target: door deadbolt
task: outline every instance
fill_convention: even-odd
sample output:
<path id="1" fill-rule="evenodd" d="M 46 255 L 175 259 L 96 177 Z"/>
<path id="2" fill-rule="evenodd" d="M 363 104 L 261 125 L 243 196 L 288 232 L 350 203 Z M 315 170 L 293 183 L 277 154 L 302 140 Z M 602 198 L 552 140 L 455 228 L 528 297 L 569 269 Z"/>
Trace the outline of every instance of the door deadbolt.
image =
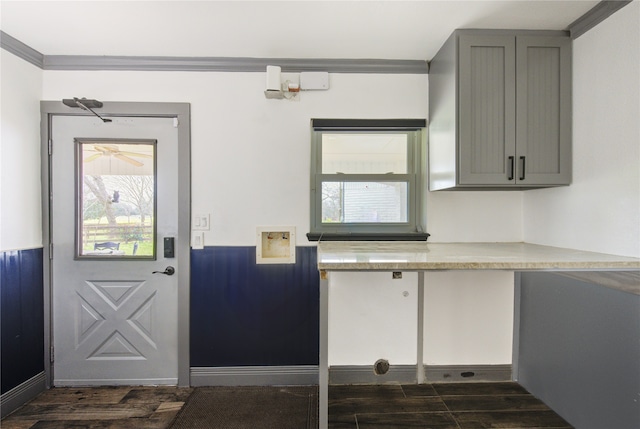
<path id="1" fill-rule="evenodd" d="M 175 268 L 171 266 L 167 266 L 164 271 L 155 271 L 151 273 L 156 274 L 156 273 L 168 275 L 170 276 L 174 274 L 175 272 Z"/>

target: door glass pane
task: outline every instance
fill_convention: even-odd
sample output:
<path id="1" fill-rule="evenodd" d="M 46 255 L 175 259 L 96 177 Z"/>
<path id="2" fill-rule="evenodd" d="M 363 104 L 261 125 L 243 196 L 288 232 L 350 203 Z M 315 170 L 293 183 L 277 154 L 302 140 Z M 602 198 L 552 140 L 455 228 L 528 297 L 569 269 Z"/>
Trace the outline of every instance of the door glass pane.
<path id="1" fill-rule="evenodd" d="M 407 182 L 395 182 L 386 181 L 382 182 L 322 182 L 322 223 L 407 223 L 408 202 L 407 191 Z"/>
<path id="2" fill-rule="evenodd" d="M 408 147 L 407 134 L 382 133 L 378 134 L 344 134 L 324 133 L 322 137 L 322 174 L 335 174 L 339 173 L 350 174 L 385 174 L 389 173 L 406 174 L 408 169 L 408 162 L 407 157 Z"/>
<path id="3" fill-rule="evenodd" d="M 151 259 L 155 258 L 155 230 L 156 212 L 155 183 L 156 171 L 155 152 L 156 146 L 153 140 L 137 141 L 108 140 L 104 141 L 89 140 L 83 141 L 76 140 L 77 144 L 76 160 L 77 208 L 76 256 L 80 258 L 118 258 Z"/>

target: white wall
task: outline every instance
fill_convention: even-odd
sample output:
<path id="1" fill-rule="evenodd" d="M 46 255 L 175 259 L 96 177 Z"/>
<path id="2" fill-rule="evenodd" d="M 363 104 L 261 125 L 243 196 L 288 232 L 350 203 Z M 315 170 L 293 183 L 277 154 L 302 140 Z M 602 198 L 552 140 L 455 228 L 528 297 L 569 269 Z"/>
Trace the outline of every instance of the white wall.
<path id="1" fill-rule="evenodd" d="M 548 190 L 524 192 L 524 239 L 528 242 L 630 256 L 640 257 L 640 25 L 640 3 L 636 1 L 625 7 L 573 42 L 573 182 L 570 187 Z"/>
<path id="2" fill-rule="evenodd" d="M 49 72 L 45 73 L 44 99 L 59 99 L 72 96 L 83 96 L 112 101 L 171 101 L 192 103 L 192 208 L 194 213 L 212 213 L 212 231 L 205 235 L 205 245 L 255 245 L 255 227 L 262 225 L 296 225 L 299 245 L 309 245 L 304 233 L 308 232 L 309 216 L 310 119 L 314 117 L 393 117 L 426 118 L 427 77 L 423 75 L 392 76 L 360 75 L 331 75 L 330 91 L 305 92 L 300 95 L 300 101 L 268 100 L 264 97 L 265 73 L 122 72 Z"/>
<path id="3" fill-rule="evenodd" d="M 449 191 L 429 192 L 427 198 L 427 232 L 432 234 L 428 241 L 437 242 L 522 242 L 522 192 L 516 191 L 475 191 L 471 192 Z"/>
<path id="4" fill-rule="evenodd" d="M 509 271 L 454 271 L 450 272 L 425 272 L 425 303 L 424 308 L 425 318 L 423 362 L 428 365 L 479 365 L 512 364 L 514 278 L 514 273 Z"/>
<path id="5" fill-rule="evenodd" d="M 211 213 L 212 229 L 205 237 L 205 245 L 255 245 L 255 227 L 260 226 L 296 225 L 298 245 L 311 245 L 304 236 L 309 227 L 310 118 L 427 118 L 428 76 L 422 75 L 330 74 L 330 91 L 301 92 L 300 101 L 268 100 L 264 98 L 265 73 L 125 72 L 80 72 L 44 71 L 44 100 L 55 100 L 75 96 L 110 101 L 143 101 L 190 102 L 192 110 L 192 213 Z M 370 364 L 385 356 L 392 364 L 415 363 L 417 329 L 414 310 L 417 306 L 415 286 L 407 286 L 408 298 L 398 293 L 398 282 L 378 276 L 374 282 L 356 281 L 350 276 L 338 277 L 331 281 L 330 307 L 331 345 L 330 363 L 336 365 Z M 432 235 L 431 241 L 522 241 L 522 198 L 520 192 L 449 193 L 428 193 L 427 229 Z M 512 296 L 512 279 L 500 279 L 501 285 L 486 290 L 486 298 L 480 306 L 461 297 L 453 302 L 464 326 L 465 319 L 474 324 L 479 314 L 497 312 L 502 302 Z M 427 330 L 435 348 L 447 347 L 451 339 L 451 329 L 442 332 L 439 321 L 427 315 Z M 462 329 L 452 334 L 462 343 L 470 344 L 470 334 L 481 344 L 483 336 L 493 337 L 495 332 L 478 333 Z M 498 336 L 511 336 L 511 313 L 510 309 L 498 327 Z M 449 294 L 466 294 L 464 286 L 449 282 Z M 503 344 L 501 352 L 510 359 L 511 343 Z M 483 363 L 488 359 L 482 347 L 478 347 L 477 356 Z M 472 346 L 465 358 L 470 362 L 476 361 Z M 446 364 L 455 349 L 447 348 L 452 351 L 437 363 Z M 356 301 L 361 316 L 354 316 L 351 311 Z M 483 282 L 495 283 L 495 278 L 475 281 L 481 288 Z M 385 308 L 383 320 L 380 315 L 380 308 Z M 491 363 L 506 363 L 501 358 Z M 427 300 L 432 296 L 427 288 Z"/>
<path id="6" fill-rule="evenodd" d="M 367 273 L 331 272 L 329 294 L 330 299 L 329 312 L 329 365 L 373 365 L 377 359 L 386 359 L 393 365 L 416 364 L 417 351 L 417 273 L 403 273 L 403 278 L 393 280 L 391 272 L 377 273 Z"/>
<path id="7" fill-rule="evenodd" d="M 1 84 L 0 118 L 0 251 L 37 248 L 42 246 L 40 162 L 40 101 L 42 93 L 42 71 L 1 48 L 0 53 Z"/>

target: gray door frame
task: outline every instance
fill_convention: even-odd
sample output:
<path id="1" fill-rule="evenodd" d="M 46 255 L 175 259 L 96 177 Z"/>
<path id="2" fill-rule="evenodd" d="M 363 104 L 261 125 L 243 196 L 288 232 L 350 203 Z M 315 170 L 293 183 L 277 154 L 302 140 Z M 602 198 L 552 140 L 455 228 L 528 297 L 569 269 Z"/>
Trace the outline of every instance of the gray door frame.
<path id="1" fill-rule="evenodd" d="M 178 231 L 176 243 L 176 260 L 180 268 L 176 273 L 178 280 L 178 385 L 185 387 L 190 385 L 189 325 L 190 315 L 190 229 L 191 207 L 190 136 L 190 103 L 108 102 L 104 102 L 103 107 L 96 111 L 102 116 L 137 117 L 170 117 L 177 118 L 178 140 Z M 81 109 L 68 107 L 60 101 L 41 101 L 41 155 L 42 219 L 44 293 L 45 346 L 44 355 L 46 387 L 51 388 L 53 381 L 52 328 L 51 259 L 53 252 L 51 240 L 52 224 L 50 211 L 51 193 L 51 169 L 50 160 L 52 124 L 52 118 L 57 115 L 70 116 L 91 116 L 92 114 Z"/>

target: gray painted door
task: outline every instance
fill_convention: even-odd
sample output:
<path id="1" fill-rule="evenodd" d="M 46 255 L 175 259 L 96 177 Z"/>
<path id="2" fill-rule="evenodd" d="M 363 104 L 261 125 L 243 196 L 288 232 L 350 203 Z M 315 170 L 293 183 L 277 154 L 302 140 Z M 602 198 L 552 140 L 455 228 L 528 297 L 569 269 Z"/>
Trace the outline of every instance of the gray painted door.
<path id="1" fill-rule="evenodd" d="M 516 41 L 517 73 L 517 133 L 516 137 L 517 157 L 515 180 L 520 185 L 568 185 L 571 181 L 571 40 L 567 37 L 533 37 L 519 36 Z"/>
<path id="2" fill-rule="evenodd" d="M 514 167 L 516 147 L 515 105 L 516 101 L 515 86 L 515 37 L 498 35 L 476 36 L 461 35 L 459 39 L 459 124 L 460 160 L 459 181 L 460 185 L 509 185 L 514 183 Z"/>
<path id="3" fill-rule="evenodd" d="M 173 118 L 114 117 L 109 124 L 91 116 L 53 116 L 52 123 L 51 185 L 52 189 L 51 213 L 52 261 L 52 333 L 54 350 L 53 383 L 58 386 L 99 385 L 178 384 L 178 275 L 151 274 L 172 265 L 179 272 L 177 259 L 164 257 L 163 238 L 176 236 L 178 229 L 178 132 Z M 86 252 L 76 243 L 85 236 L 75 215 L 82 212 L 76 204 L 78 195 L 82 195 L 82 176 L 77 174 L 77 167 L 83 165 L 83 154 L 77 151 L 78 139 L 102 140 L 110 149 L 123 140 L 155 141 L 156 159 L 155 195 L 157 207 L 154 219 L 156 256 L 132 255 L 133 251 L 118 251 L 106 254 Z M 114 163 L 122 162 L 122 156 L 103 152 Z M 119 241 L 128 242 L 124 236 Z"/>

